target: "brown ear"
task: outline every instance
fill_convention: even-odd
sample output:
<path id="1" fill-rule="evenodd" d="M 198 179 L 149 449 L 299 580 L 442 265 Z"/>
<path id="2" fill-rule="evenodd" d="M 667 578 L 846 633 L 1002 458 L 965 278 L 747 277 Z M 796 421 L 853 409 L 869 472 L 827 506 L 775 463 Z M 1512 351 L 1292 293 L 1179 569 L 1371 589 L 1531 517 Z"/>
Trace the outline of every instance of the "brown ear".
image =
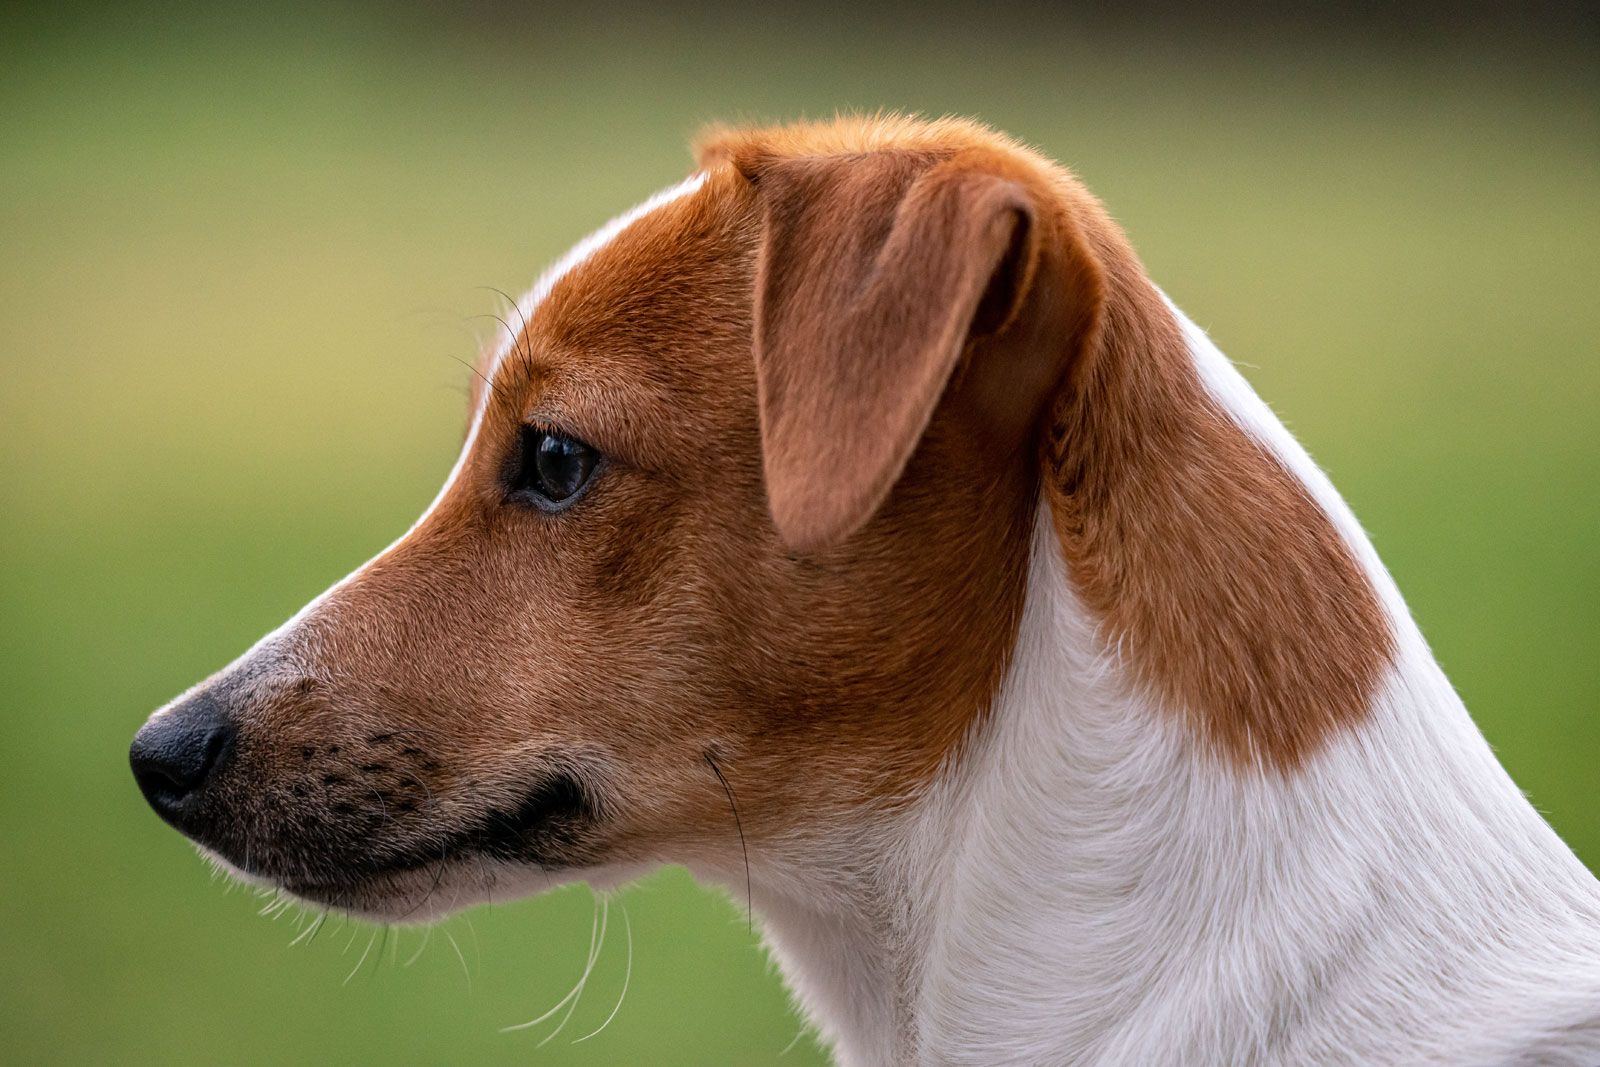
<path id="1" fill-rule="evenodd" d="M 1037 274 L 1039 234 L 1034 203 L 1022 184 L 958 159 L 929 165 L 928 156 L 911 151 L 789 158 L 743 164 L 740 169 L 755 183 L 764 210 L 765 232 L 758 263 L 754 344 L 767 491 L 773 517 L 784 543 L 801 552 L 827 547 L 851 535 L 876 512 L 903 471 L 970 342 L 1008 330 Z"/>

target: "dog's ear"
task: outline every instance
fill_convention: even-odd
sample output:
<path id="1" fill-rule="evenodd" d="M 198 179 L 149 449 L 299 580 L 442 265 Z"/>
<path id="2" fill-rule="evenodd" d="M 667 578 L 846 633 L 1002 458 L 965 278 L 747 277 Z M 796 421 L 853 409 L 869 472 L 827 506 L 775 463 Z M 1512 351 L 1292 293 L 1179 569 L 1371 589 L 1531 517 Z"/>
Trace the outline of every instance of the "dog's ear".
<path id="1" fill-rule="evenodd" d="M 1037 313 L 1042 235 L 1040 208 L 1024 184 L 978 162 L 957 158 L 932 163 L 919 152 L 880 152 L 852 155 L 745 160 L 736 165 L 755 186 L 764 219 L 754 306 L 754 344 L 766 484 L 772 515 L 783 542 L 796 551 L 814 551 L 844 540 L 870 519 L 898 481 L 961 361 L 1018 363 L 975 383 L 997 426 L 998 440 L 1014 445 L 1035 419 L 1047 385 L 1060 374 L 1061 353 L 990 352 L 1007 339 L 1038 342 L 1038 325 L 1021 321 Z"/>

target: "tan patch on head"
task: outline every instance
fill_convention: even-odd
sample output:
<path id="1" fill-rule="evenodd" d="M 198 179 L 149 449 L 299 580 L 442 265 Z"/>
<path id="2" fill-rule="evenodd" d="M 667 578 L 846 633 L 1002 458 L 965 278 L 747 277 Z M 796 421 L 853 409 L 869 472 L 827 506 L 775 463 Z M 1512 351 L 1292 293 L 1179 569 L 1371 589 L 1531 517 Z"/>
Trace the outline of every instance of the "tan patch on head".
<path id="1" fill-rule="evenodd" d="M 709 173 L 698 189 L 648 212 L 554 283 L 496 372 L 460 473 L 423 524 L 219 682 L 241 709 L 238 771 L 218 789 L 247 853 L 316 874 L 319 864 L 425 864 L 452 842 L 532 849 L 524 864 L 737 859 L 738 835 L 711 755 L 735 792 L 753 853 L 816 865 L 816 842 L 859 835 L 875 814 L 917 795 L 991 705 L 1015 640 L 1042 483 L 1049 495 L 1074 583 L 1144 683 L 1228 757 L 1289 768 L 1363 713 L 1393 645 L 1371 585 L 1306 491 L 1207 397 L 1171 317 L 1116 228 L 1075 179 L 1036 155 L 973 124 L 843 119 L 836 123 L 718 134 L 702 150 Z M 528 427 L 558 431 L 594 445 L 606 458 L 586 496 L 554 515 L 512 500 L 506 481 Z M 524 832 L 505 818 L 546 811 L 559 815 Z M 384 793 L 412 804 L 397 816 Z"/>
<path id="2" fill-rule="evenodd" d="M 1041 435 L 1046 487 L 1074 584 L 1147 688 L 1192 719 L 1205 738 L 1229 758 L 1288 769 L 1313 752 L 1327 736 L 1362 719 L 1394 650 L 1391 631 L 1371 583 L 1327 517 L 1296 478 L 1227 414 L 1204 388 L 1177 324 L 1119 230 L 1096 200 L 1066 172 L 1015 144 L 971 124 L 890 119 L 788 127 L 759 132 L 717 131 L 706 137 L 701 154 L 756 174 L 783 164 L 813 172 L 841 166 L 858 182 L 891 159 L 902 172 L 958 168 L 997 180 L 1021 199 L 1040 252 L 1007 344 L 968 346 L 961 364 L 924 362 L 898 372 L 896 402 L 928 395 L 929 387 L 991 361 L 1006 365 L 987 374 L 1012 384 L 1006 400 L 1026 418 L 1036 403 L 1032 389 L 1054 393 L 1049 431 Z M 837 314 L 811 310 L 830 328 L 813 331 L 819 360 L 848 349 L 829 330 L 873 331 L 855 324 L 862 286 L 844 270 L 834 273 L 845 296 L 831 298 Z M 833 401 L 886 447 L 906 417 L 860 418 L 855 409 L 878 400 L 856 375 L 831 373 L 845 388 Z M 893 243 L 857 225 L 851 239 L 882 243 L 879 270 Z M 938 265 L 905 267 L 913 285 L 930 285 Z M 835 253 L 814 243 L 792 259 Z M 981 212 L 981 198 L 969 198 L 961 210 Z M 873 339 L 874 351 L 893 352 L 893 346 Z M 952 234 L 971 245 L 976 234 Z M 784 501 L 774 500 L 781 527 Z"/>
<path id="3" fill-rule="evenodd" d="M 1187 714 L 1218 752 L 1239 761 L 1290 769 L 1318 750 L 1328 737 L 1363 720 L 1394 651 L 1392 631 L 1370 580 L 1307 488 L 1223 409 L 1202 384 L 1179 326 L 1118 235 L 1108 227 L 1097 234 L 1110 294 L 1099 347 L 1082 361 L 1053 413 L 1048 488 L 1058 534 L 1076 586 L 1144 683 L 1165 703 Z"/>

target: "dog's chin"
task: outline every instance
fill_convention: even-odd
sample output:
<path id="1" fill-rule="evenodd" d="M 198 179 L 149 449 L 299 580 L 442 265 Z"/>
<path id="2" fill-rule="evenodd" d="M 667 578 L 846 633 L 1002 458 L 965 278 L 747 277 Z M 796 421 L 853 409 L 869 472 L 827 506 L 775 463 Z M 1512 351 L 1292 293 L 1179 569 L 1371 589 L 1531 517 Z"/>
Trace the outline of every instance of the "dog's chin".
<path id="1" fill-rule="evenodd" d="M 544 775 L 511 806 L 487 810 L 450 828 L 411 828 L 410 839 L 356 842 L 352 833 L 334 823 L 295 838 L 250 842 L 237 833 L 216 835 L 209 841 L 193 837 L 202 856 L 218 871 L 247 884 L 293 898 L 311 908 L 384 923 L 426 923 L 479 903 L 504 902 L 591 876 L 605 851 L 598 843 L 596 806 L 584 782 L 569 770 Z"/>
<path id="2" fill-rule="evenodd" d="M 357 919 L 388 924 L 428 924 L 478 904 L 507 902 L 581 880 L 596 882 L 621 881 L 605 877 L 605 872 L 558 871 L 481 856 L 452 857 L 423 866 L 372 873 L 331 882 L 269 877 L 241 868 L 207 847 L 197 846 L 201 854 L 214 869 L 249 886 L 280 893 L 313 910 L 335 912 Z"/>

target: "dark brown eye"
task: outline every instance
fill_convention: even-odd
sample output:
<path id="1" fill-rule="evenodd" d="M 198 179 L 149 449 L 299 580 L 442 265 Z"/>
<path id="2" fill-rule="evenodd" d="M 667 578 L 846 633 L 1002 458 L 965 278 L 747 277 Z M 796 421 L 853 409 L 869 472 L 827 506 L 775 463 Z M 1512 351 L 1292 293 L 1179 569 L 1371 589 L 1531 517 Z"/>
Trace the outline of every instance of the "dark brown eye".
<path id="1" fill-rule="evenodd" d="M 583 442 L 563 434 L 534 427 L 524 427 L 521 432 L 520 447 L 509 481 L 512 498 L 531 503 L 545 511 L 559 511 L 577 500 L 589 482 L 600 460 L 600 453 Z"/>

